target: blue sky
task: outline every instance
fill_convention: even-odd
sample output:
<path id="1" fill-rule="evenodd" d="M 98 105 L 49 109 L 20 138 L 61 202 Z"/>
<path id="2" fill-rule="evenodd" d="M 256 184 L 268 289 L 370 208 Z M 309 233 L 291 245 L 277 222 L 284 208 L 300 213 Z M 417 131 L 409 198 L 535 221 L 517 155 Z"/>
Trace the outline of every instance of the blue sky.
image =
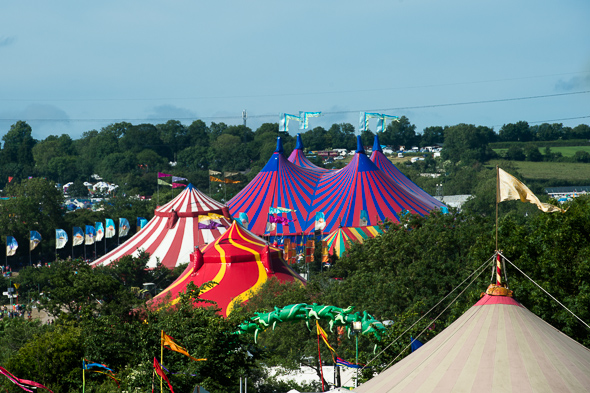
<path id="1" fill-rule="evenodd" d="M 216 1 L 111 1 L 89 2 L 36 0 L 30 2 L 8 1 L 0 2 L 0 137 L 17 120 L 27 120 L 37 138 L 66 133 L 77 139 L 84 132 L 119 121 L 161 123 L 174 118 L 188 125 L 195 119 L 241 125 L 241 110 L 248 110 L 248 126 L 255 129 L 264 122 L 277 122 L 280 112 L 323 111 L 323 117 L 310 119 L 310 127 L 349 122 L 357 127 L 360 110 L 408 117 L 420 133 L 425 127 L 463 123 L 491 126 L 497 131 L 503 124 L 523 120 L 533 123 L 547 121 L 573 126 L 590 122 L 590 0 L 545 1 L 477 1 L 457 0 L 367 1 Z"/>

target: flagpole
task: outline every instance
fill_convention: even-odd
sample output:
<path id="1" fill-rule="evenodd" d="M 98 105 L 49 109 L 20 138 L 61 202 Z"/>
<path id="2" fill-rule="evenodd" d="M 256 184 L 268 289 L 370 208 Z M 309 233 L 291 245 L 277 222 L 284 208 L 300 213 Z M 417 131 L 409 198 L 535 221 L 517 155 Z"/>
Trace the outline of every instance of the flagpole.
<path id="1" fill-rule="evenodd" d="M 497 164 L 496 169 L 496 219 L 496 226 L 495 230 L 496 244 L 496 252 L 498 249 L 498 219 L 499 191 L 499 168 Z"/>
<path id="2" fill-rule="evenodd" d="M 31 266 L 31 241 L 30 239 L 29 246 L 29 266 Z"/>
<path id="3" fill-rule="evenodd" d="M 73 229 L 72 236 L 72 252 L 71 257 L 73 261 L 74 258 L 74 238 L 75 238 L 74 234 L 74 230 Z"/>
<path id="4" fill-rule="evenodd" d="M 320 343 L 320 338 L 319 331 L 316 327 L 317 338 L 318 342 L 318 351 L 319 359 L 320 373 L 322 381 L 322 392 L 324 392 L 325 391 L 324 386 L 324 380 L 322 362 L 321 358 Z M 316 320 L 316 324 L 318 323 Z"/>
<path id="5" fill-rule="evenodd" d="M 84 360 L 83 363 L 83 393 L 85 392 L 85 369 Z"/>
<path id="6" fill-rule="evenodd" d="M 160 364 L 162 368 L 163 366 L 163 346 L 162 342 L 164 331 L 163 333 L 163 329 L 161 332 L 161 355 Z M 163 379 L 161 376 L 160 378 L 161 392 L 163 392 Z"/>

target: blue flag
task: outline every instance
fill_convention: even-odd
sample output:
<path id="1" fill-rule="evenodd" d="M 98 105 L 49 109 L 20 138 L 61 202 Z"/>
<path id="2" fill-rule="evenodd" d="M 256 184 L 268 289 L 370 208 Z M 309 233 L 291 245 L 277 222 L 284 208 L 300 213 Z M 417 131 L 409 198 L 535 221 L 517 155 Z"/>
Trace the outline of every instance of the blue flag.
<path id="1" fill-rule="evenodd" d="M 30 249 L 31 251 L 35 249 L 42 239 L 42 238 L 39 232 L 35 231 L 30 231 Z"/>
<path id="2" fill-rule="evenodd" d="M 90 225 L 86 225 L 85 240 L 85 245 L 90 245 L 94 244 L 96 232 L 94 226 Z"/>
<path id="3" fill-rule="evenodd" d="M 56 249 L 60 249 L 64 247 L 67 244 L 68 238 L 66 231 L 61 229 L 56 229 Z"/>
<path id="4" fill-rule="evenodd" d="M 6 254 L 7 256 L 11 256 L 15 255 L 16 251 L 18 247 L 18 244 L 15 238 L 11 236 L 7 236 L 7 245 Z"/>
<path id="5" fill-rule="evenodd" d="M 347 361 L 339 357 L 336 357 L 336 365 L 338 366 L 342 366 L 352 368 L 358 368 L 358 369 L 362 368 L 362 365 L 355 364 Z"/>
<path id="6" fill-rule="evenodd" d="M 95 228 L 96 234 L 95 241 L 97 241 L 97 242 L 102 240 L 105 234 L 104 226 L 102 222 L 95 222 Z"/>
<path id="7" fill-rule="evenodd" d="M 113 220 L 108 218 L 106 219 L 105 220 L 105 236 L 106 238 L 110 238 L 114 237 L 116 233 L 115 224 Z"/>
<path id="8" fill-rule="evenodd" d="M 84 242 L 84 231 L 79 227 L 73 227 L 73 246 L 75 246 L 82 245 Z"/>
<path id="9" fill-rule="evenodd" d="M 137 217 L 137 227 L 138 225 L 139 229 L 142 229 L 147 225 L 148 221 L 146 218 L 141 217 Z"/>
<path id="10" fill-rule="evenodd" d="M 127 236 L 128 232 L 129 232 L 130 226 L 129 221 L 125 218 L 120 218 L 119 221 L 119 237 L 122 237 Z"/>
<path id="11" fill-rule="evenodd" d="M 413 352 L 419 348 L 423 345 L 423 343 L 416 339 L 413 339 L 411 336 L 411 351 Z"/>

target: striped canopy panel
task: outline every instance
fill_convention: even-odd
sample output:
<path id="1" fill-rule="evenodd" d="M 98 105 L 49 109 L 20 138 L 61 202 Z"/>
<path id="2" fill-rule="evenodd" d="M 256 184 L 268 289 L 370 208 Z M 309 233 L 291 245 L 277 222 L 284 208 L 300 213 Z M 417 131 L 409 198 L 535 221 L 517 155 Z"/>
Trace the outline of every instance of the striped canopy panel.
<path id="1" fill-rule="evenodd" d="M 437 209 L 445 205 L 427 193 L 403 174 L 383 153 L 379 141 L 378 137 L 376 134 L 372 154 L 370 160 L 380 169 L 388 174 L 395 182 L 409 191 L 417 197 L 422 200 L 424 204 L 428 205 L 430 210 Z"/>
<path id="2" fill-rule="evenodd" d="M 409 356 L 354 390 L 359 393 L 428 392 L 476 392 L 480 393 L 495 392 L 519 393 L 530 392 L 590 392 L 590 350 L 554 328 L 509 297 L 484 295 L 479 302 L 447 328 Z"/>
<path id="3" fill-rule="evenodd" d="M 365 226 L 361 221 L 361 210 L 367 212 L 367 225 L 374 225 L 387 218 L 395 222 L 399 221 L 403 211 L 423 216 L 429 214 L 430 206 L 392 180 L 387 174 L 382 171 L 366 156 L 359 137 L 359 147 L 356 154 L 348 165 L 340 170 L 323 175 L 317 187 L 311 212 L 324 212 L 326 226 L 324 231 L 328 232 L 340 227 L 352 227 Z M 313 230 L 314 218 L 310 217 L 310 224 L 307 229 L 309 231 Z"/>
<path id="4" fill-rule="evenodd" d="M 322 173 L 326 173 L 330 172 L 330 170 L 323 168 L 317 166 L 311 162 L 307 159 L 304 153 L 304 147 L 301 138 L 300 134 L 297 134 L 297 142 L 295 148 L 291 154 L 288 159 L 290 162 L 295 164 L 301 167 L 317 171 Z"/>
<path id="5" fill-rule="evenodd" d="M 188 263 L 190 254 L 194 251 L 195 246 L 202 246 L 213 241 L 226 231 L 230 224 L 229 212 L 225 206 L 202 193 L 190 183 L 176 198 L 155 210 L 155 216 L 138 232 L 128 240 L 115 249 L 93 262 L 92 266 L 107 265 L 126 255 L 138 256 L 139 250 L 144 250 L 150 254 L 150 259 L 147 267 L 154 268 L 157 264 L 157 258 L 166 267 L 173 268 L 181 264 Z M 198 229 L 198 216 L 210 213 L 215 213 L 227 217 L 220 219 L 222 226 L 214 229 Z M 177 213 L 177 221 L 173 217 L 173 210 Z M 175 221 L 173 227 L 171 221 Z"/>
<path id="6" fill-rule="evenodd" d="M 329 254 L 341 257 L 352 242 L 362 243 L 369 238 L 373 238 L 382 234 L 383 232 L 379 226 L 368 226 L 364 227 L 345 227 L 339 228 L 326 236 L 324 240 L 327 242 L 328 250 Z"/>
<path id="7" fill-rule="evenodd" d="M 282 258 L 279 250 L 269 246 L 267 242 L 253 234 L 234 222 L 228 230 L 216 240 L 205 247 L 202 251 L 202 261 L 201 266 L 193 260 L 175 282 L 153 299 L 151 304 L 156 307 L 161 307 L 164 302 L 171 302 L 172 305 L 178 302 L 179 293 L 185 291 L 189 282 L 193 282 L 197 287 L 212 280 L 218 284 L 201 292 L 200 298 L 215 301 L 220 308 L 223 316 L 229 315 L 237 303 L 245 301 L 252 297 L 269 278 L 274 277 L 282 282 L 297 280 L 304 284 L 304 279 L 290 269 Z M 207 306 L 211 304 L 203 302 L 198 305 Z"/>
<path id="8" fill-rule="evenodd" d="M 228 202 L 229 210 L 232 216 L 248 229 L 259 236 L 266 234 L 275 235 L 288 235 L 301 234 L 306 226 L 314 191 L 321 174 L 321 172 L 300 167 L 288 161 L 283 155 L 282 145 L 278 137 L 277 149 L 266 165 L 261 171 L 250 183 Z M 277 207 L 295 210 L 294 212 L 282 213 L 282 217 L 292 221 L 284 225 L 278 223 L 272 232 L 266 232 L 266 225 L 269 219 L 269 210 Z M 243 218 L 247 216 L 247 223 Z"/>

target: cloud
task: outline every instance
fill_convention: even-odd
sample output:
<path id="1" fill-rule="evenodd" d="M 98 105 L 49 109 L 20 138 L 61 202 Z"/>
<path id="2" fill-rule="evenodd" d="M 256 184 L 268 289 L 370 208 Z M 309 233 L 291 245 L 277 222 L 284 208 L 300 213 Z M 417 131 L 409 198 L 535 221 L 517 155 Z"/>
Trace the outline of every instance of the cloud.
<path id="1" fill-rule="evenodd" d="M 35 103 L 29 105 L 24 108 L 19 110 L 5 111 L 0 112 L 0 133 L 4 133 L 8 131 L 13 124 L 20 120 L 25 121 L 30 125 L 33 130 L 33 137 L 40 138 L 52 134 L 60 134 L 65 133 L 64 126 L 70 126 L 70 119 L 66 112 L 56 106 L 45 104 L 39 104 Z"/>
<path id="2" fill-rule="evenodd" d="M 556 85 L 556 90 L 561 91 L 570 91 L 589 88 L 590 86 L 590 73 L 580 76 L 575 76 L 567 80 L 559 80 Z"/>
<path id="3" fill-rule="evenodd" d="M 12 44 L 16 41 L 16 37 L 14 36 L 0 36 L 0 47 L 8 46 Z"/>
<path id="4" fill-rule="evenodd" d="M 150 120 L 154 120 L 158 123 L 164 123 L 169 120 L 178 120 L 182 122 L 188 122 L 192 120 L 197 118 L 196 113 L 190 110 L 185 108 L 181 108 L 173 105 L 162 105 L 151 108 L 151 113 L 148 114 L 147 119 Z"/>

